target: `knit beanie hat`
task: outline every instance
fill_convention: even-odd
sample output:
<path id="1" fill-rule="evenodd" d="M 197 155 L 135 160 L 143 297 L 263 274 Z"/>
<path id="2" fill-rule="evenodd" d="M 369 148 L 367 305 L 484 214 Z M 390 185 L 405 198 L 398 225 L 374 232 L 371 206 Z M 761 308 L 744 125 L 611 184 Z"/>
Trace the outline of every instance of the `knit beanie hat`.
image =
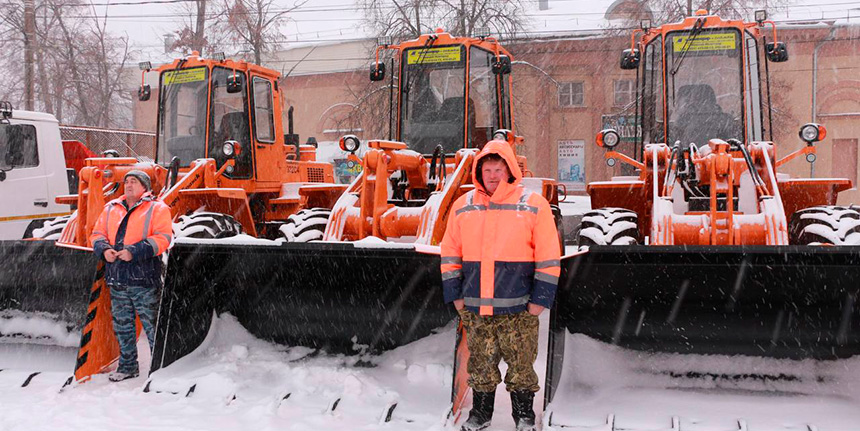
<path id="1" fill-rule="evenodd" d="M 137 179 L 144 187 L 148 191 L 152 191 L 151 180 L 148 174 L 140 170 L 132 170 L 125 175 L 123 180 L 131 176 Z"/>

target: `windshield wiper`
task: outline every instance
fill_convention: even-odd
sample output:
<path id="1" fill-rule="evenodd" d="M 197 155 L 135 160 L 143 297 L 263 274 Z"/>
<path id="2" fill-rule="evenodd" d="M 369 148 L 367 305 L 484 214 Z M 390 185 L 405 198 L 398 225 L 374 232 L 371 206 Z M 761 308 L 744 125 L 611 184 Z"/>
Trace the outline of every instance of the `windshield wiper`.
<path id="1" fill-rule="evenodd" d="M 421 65 L 424 59 L 429 52 L 432 45 L 435 41 L 437 37 L 435 36 L 430 36 L 421 49 L 418 55 L 418 60 L 417 58 L 416 64 Z M 402 69 L 409 73 L 406 81 L 403 94 L 409 97 L 409 90 L 411 86 L 414 81 L 414 74 L 408 72 L 408 54 L 407 57 L 407 65 Z"/>
<path id="2" fill-rule="evenodd" d="M 673 77 L 678 71 L 682 63 L 697 37 L 702 31 L 705 21 L 703 18 L 699 18 L 695 24 L 690 32 L 687 40 L 681 52 L 674 62 L 672 68 L 670 72 Z"/>

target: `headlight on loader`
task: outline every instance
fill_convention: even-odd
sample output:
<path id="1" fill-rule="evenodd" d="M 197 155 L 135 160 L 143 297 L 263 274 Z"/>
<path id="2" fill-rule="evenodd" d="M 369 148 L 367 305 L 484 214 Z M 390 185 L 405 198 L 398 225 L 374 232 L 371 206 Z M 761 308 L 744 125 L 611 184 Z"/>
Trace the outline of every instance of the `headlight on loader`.
<path id="1" fill-rule="evenodd" d="M 801 127 L 799 134 L 800 138 L 808 144 L 820 141 L 824 139 L 826 135 L 826 130 L 824 126 L 819 124 L 813 123 L 809 123 Z"/>
<path id="2" fill-rule="evenodd" d="M 612 129 L 604 129 L 597 134 L 596 141 L 598 146 L 606 148 L 611 150 L 613 147 L 617 146 L 620 141 L 620 136 L 616 130 Z"/>

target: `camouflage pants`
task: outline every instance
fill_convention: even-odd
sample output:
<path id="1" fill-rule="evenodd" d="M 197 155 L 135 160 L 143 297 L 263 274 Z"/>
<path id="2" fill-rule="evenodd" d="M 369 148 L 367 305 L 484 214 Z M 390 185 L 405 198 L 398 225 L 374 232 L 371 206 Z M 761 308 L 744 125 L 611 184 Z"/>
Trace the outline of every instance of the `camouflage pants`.
<path id="1" fill-rule="evenodd" d="M 130 374 L 139 372 L 136 339 L 135 314 L 139 318 L 148 339 L 151 352 L 154 346 L 155 332 L 154 326 L 157 303 L 157 289 L 153 287 L 142 287 L 110 286 L 111 302 L 111 310 L 114 330 L 120 349 L 120 356 L 118 372 Z"/>
<path id="2" fill-rule="evenodd" d="M 470 375 L 468 383 L 476 392 L 493 392 L 501 381 L 499 362 L 503 359 L 508 366 L 505 381 L 507 391 L 528 391 L 535 392 L 539 390 L 538 377 L 534 369 L 534 363 L 537 357 L 539 318 L 525 311 L 520 313 L 486 316 L 481 316 L 464 309 L 459 312 L 466 331 L 468 349 L 470 354 L 467 369 Z"/>

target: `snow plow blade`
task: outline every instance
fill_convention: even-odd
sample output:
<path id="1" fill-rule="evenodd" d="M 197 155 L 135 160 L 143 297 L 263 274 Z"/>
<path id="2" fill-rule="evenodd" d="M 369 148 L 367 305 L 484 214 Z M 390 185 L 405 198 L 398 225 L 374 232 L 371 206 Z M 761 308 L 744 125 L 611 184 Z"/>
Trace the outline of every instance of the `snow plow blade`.
<path id="1" fill-rule="evenodd" d="M 319 348 L 331 353 L 354 354 L 392 349 L 428 335 L 435 329 L 446 324 L 456 315 L 452 307 L 443 304 L 438 254 L 419 253 L 413 248 L 361 248 L 349 243 L 288 243 L 270 246 L 199 243 L 179 243 L 171 250 L 164 290 L 160 306 L 152 371 L 165 367 L 199 347 L 207 336 L 213 313 L 230 312 L 252 334 L 262 339 L 286 345 Z"/>
<path id="2" fill-rule="evenodd" d="M 860 247 L 770 246 L 592 246 L 589 250 L 563 259 L 559 289 L 550 324 L 550 346 L 545 403 L 563 408 L 570 405 L 571 389 L 583 383 L 565 373 L 576 373 L 588 351 L 615 355 L 612 360 L 604 359 L 601 363 L 623 364 L 624 369 L 651 375 L 646 382 L 674 387 L 690 387 L 666 382 L 683 379 L 706 381 L 708 387 L 720 386 L 722 380 L 732 387 L 750 390 L 771 390 L 781 382 L 788 382 L 791 391 L 804 392 L 796 387 L 805 379 L 820 384 L 828 379 L 819 375 L 802 375 L 810 362 L 826 363 L 860 354 L 860 326 L 856 301 L 860 287 Z M 725 364 L 713 370 L 719 359 L 723 357 Z M 756 381 L 752 386 L 744 386 L 743 380 Z"/>
<path id="3" fill-rule="evenodd" d="M 45 319 L 64 324 L 70 333 L 76 334 L 80 332 L 86 314 L 95 265 L 91 252 L 76 249 L 57 246 L 54 241 L 44 241 L 40 240 L 26 241 L 0 241 L 0 314 L 0 337 L 28 338 L 32 335 L 50 338 L 50 334 L 38 334 L 16 333 L 15 325 L 9 324 L 9 333 L 3 333 L 3 321 L 17 317 Z"/>

